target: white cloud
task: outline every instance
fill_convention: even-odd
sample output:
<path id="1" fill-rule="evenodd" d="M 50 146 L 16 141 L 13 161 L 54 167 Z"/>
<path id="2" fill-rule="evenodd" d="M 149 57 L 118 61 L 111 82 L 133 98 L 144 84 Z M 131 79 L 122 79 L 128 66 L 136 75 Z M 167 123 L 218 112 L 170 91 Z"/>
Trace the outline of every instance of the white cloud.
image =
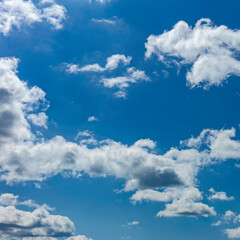
<path id="1" fill-rule="evenodd" d="M 91 21 L 95 23 L 105 24 L 112 25 L 116 25 L 117 21 L 117 20 L 116 16 L 115 18 L 109 19 L 103 19 L 105 18 L 101 19 L 97 19 L 93 18 Z"/>
<path id="2" fill-rule="evenodd" d="M 103 67 L 102 67 L 97 63 L 88 65 L 81 67 L 75 64 L 67 64 L 67 68 L 66 71 L 69 73 L 88 72 L 98 72 L 111 71 L 119 67 L 120 64 L 123 64 L 123 66 L 129 65 L 132 59 L 132 57 L 123 55 L 121 54 L 116 54 L 109 57 L 107 58 L 107 62 L 105 66 Z"/>
<path id="3" fill-rule="evenodd" d="M 213 194 L 207 199 L 211 200 L 215 200 L 228 201 L 234 200 L 234 197 L 232 197 L 234 196 L 228 197 L 225 192 L 217 192 L 212 188 L 208 190 Z"/>
<path id="4" fill-rule="evenodd" d="M 17 205 L 17 202 L 18 196 L 12 195 L 14 194 L 6 193 L 5 194 L 1 194 L 0 197 L 0 205 L 5 206 L 13 206 Z"/>
<path id="5" fill-rule="evenodd" d="M 139 221 L 133 221 L 126 224 L 129 226 L 134 226 L 139 225 Z"/>
<path id="6" fill-rule="evenodd" d="M 122 98 L 126 98 L 126 90 L 130 85 L 130 84 L 139 82 L 144 81 L 150 81 L 149 77 L 146 75 L 144 71 L 140 71 L 132 67 L 127 69 L 127 74 L 124 76 L 109 78 L 105 78 L 101 79 L 101 81 L 105 87 L 110 88 L 115 88 L 119 89 L 115 94 L 116 97 Z"/>
<path id="7" fill-rule="evenodd" d="M 216 222 L 211 224 L 211 226 L 220 226 L 222 223 L 222 221 L 220 220 Z"/>
<path id="8" fill-rule="evenodd" d="M 48 117 L 44 112 L 39 112 L 41 113 L 33 114 L 29 114 L 27 117 L 27 119 L 31 121 L 34 125 L 41 127 L 43 127 L 47 129 L 47 125 Z"/>
<path id="9" fill-rule="evenodd" d="M 52 210 L 54 209 L 45 204 L 43 205 L 42 206 L 36 203 L 32 200 L 28 199 L 30 200 L 20 201 L 18 200 L 19 196 L 18 195 L 14 195 L 11 193 L 5 193 L 0 195 L 0 205 L 5 206 L 15 206 L 20 205 L 36 208 L 44 207 L 47 210 Z"/>
<path id="10" fill-rule="evenodd" d="M 100 121 L 99 120 L 98 118 L 94 116 L 90 116 L 88 119 L 88 122 Z"/>
<path id="11" fill-rule="evenodd" d="M 233 229 L 226 229 L 225 232 L 227 234 L 228 238 L 233 239 L 239 239 L 240 237 L 240 227 Z"/>
<path id="12" fill-rule="evenodd" d="M 187 198 L 196 201 L 203 199 L 201 193 L 197 188 L 193 187 L 179 187 L 177 188 L 168 188 L 161 192 L 154 190 L 150 189 L 142 190 L 138 190 L 131 198 L 131 199 L 134 203 L 138 202 L 147 201 L 165 202 L 169 202 L 175 199 Z"/>
<path id="13" fill-rule="evenodd" d="M 191 215 L 214 215 L 214 210 L 204 204 L 200 203 L 201 193 L 194 187 L 197 182 L 197 175 L 200 169 L 211 164 L 219 163 L 228 159 L 240 159 L 240 142 L 233 139 L 235 135 L 235 129 L 223 130 L 203 130 L 199 137 L 183 141 L 180 148 L 172 148 L 164 154 L 156 154 L 156 143 L 149 139 L 140 139 L 130 146 L 110 139 L 98 141 L 90 131 L 79 132 L 76 139 L 79 143 L 68 141 L 61 136 L 57 136 L 51 139 L 37 138 L 32 130 L 27 118 L 28 114 L 32 111 L 37 112 L 45 102 L 45 93 L 37 87 L 29 87 L 25 82 L 20 80 L 17 75 L 17 66 L 18 60 L 14 58 L 0 58 L 0 102 L 1 106 L 0 115 L 0 179 L 8 183 L 30 181 L 40 181 L 58 174 L 67 176 L 80 177 L 84 173 L 92 177 L 103 177 L 110 176 L 126 180 L 124 191 L 145 190 L 149 189 L 158 191 L 136 192 L 135 201 L 146 200 L 159 201 L 163 199 L 173 201 L 172 204 L 167 204 L 165 210 L 159 213 L 159 216 L 168 216 L 183 215 L 187 207 L 192 211 Z M 185 191 L 185 198 L 177 191 L 172 192 L 171 188 L 179 188 Z"/>
<path id="14" fill-rule="evenodd" d="M 0 239 L 14 239 L 31 240 L 36 239 L 47 240 L 56 240 L 60 237 L 69 237 L 65 240 L 93 240 L 82 235 L 73 236 L 75 228 L 73 222 L 68 218 L 63 216 L 57 215 L 51 215 L 47 210 L 54 210 L 46 204 L 40 205 L 34 202 L 33 200 L 19 201 L 19 197 L 14 195 L 10 193 L 5 193 L 0 196 Z M 33 212 L 20 210 L 15 207 L 18 205 L 24 205 L 35 208 Z"/>
<path id="15" fill-rule="evenodd" d="M 2 237 L 34 237 L 32 236 L 41 237 L 50 237 L 59 236 L 57 237 L 71 236 L 74 231 L 74 225 L 69 219 L 69 218 L 57 215 L 51 215 L 46 209 L 42 207 L 37 209 L 32 212 L 25 211 L 17 209 L 13 206 L 4 207 L 0 206 L 0 232 Z"/>
<path id="16" fill-rule="evenodd" d="M 101 78 L 100 83 L 102 83 L 104 87 L 109 88 L 113 88 L 117 89 L 117 92 L 115 92 L 115 96 L 119 98 L 126 98 L 127 92 L 127 88 L 131 85 L 129 84 L 137 83 L 143 81 L 150 81 L 150 79 L 146 74 L 145 72 L 137 69 L 133 67 L 128 67 L 124 75 L 115 77 L 103 77 Z M 112 57 L 107 58 L 107 62 L 105 66 L 101 67 L 98 63 L 88 65 L 81 67 L 75 64 L 67 64 L 66 67 L 66 72 L 70 73 L 89 72 L 101 72 L 112 71 L 118 68 L 121 63 L 125 66 L 129 65 L 132 59 L 133 58 L 129 56 L 127 57 L 124 55 L 117 54 L 115 55 L 110 56 Z"/>
<path id="17" fill-rule="evenodd" d="M 7 36 L 14 26 L 19 29 L 24 25 L 30 25 L 36 22 L 41 22 L 44 20 L 48 21 L 55 29 L 62 29 L 62 21 L 64 20 L 65 16 L 66 9 L 62 6 L 55 3 L 55 1 L 40 1 L 38 7 L 30 0 L 3 0 L 0 4 L 0 32 Z"/>
<path id="18" fill-rule="evenodd" d="M 157 214 L 158 217 L 168 217 L 185 216 L 189 217 L 198 216 L 212 216 L 216 215 L 214 208 L 200 202 L 202 199 L 202 194 L 197 188 L 193 187 L 180 187 L 176 188 L 168 188 L 161 192 L 154 190 L 150 189 L 144 190 L 138 190 L 130 199 L 135 203 L 138 201 L 142 202 L 143 201 L 171 202 L 170 204 L 166 204 L 166 208 Z"/>
<path id="19" fill-rule="evenodd" d="M 202 216 L 206 217 L 210 216 L 214 216 L 217 214 L 216 213 L 213 207 L 209 207 L 209 206 L 200 202 L 195 202 L 191 200 L 182 198 L 184 199 L 176 200 L 175 200 L 170 204 L 166 204 L 166 208 L 162 211 L 158 212 L 157 215 L 159 217 L 176 217 L 185 216 L 189 217 Z"/>
<path id="20" fill-rule="evenodd" d="M 77 236 L 72 236 L 66 239 L 67 240 L 93 240 L 91 238 L 87 238 L 87 237 L 83 235 L 79 235 Z"/>
<path id="21" fill-rule="evenodd" d="M 162 34 L 157 36 L 153 35 L 150 35 L 145 45 L 147 50 L 145 54 L 147 58 L 154 54 L 158 56 L 159 60 L 165 63 L 175 63 L 180 66 L 185 65 L 192 65 L 191 69 L 186 76 L 188 85 L 192 87 L 201 86 L 207 88 L 213 85 L 219 86 L 228 78 L 232 75 L 240 76 L 240 63 L 238 60 L 237 56 L 240 51 L 240 30 L 232 30 L 225 26 L 214 26 L 210 19 L 200 19 L 193 28 L 183 21 L 179 21 L 170 31 L 166 31 Z"/>

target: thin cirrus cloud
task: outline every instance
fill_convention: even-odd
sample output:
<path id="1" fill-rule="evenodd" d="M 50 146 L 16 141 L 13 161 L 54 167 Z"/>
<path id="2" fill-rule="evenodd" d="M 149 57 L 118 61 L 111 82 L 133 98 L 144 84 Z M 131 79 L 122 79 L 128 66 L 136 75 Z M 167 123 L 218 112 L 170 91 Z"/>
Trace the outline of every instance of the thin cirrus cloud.
<path id="1" fill-rule="evenodd" d="M 179 21 L 170 31 L 166 31 L 159 35 L 150 35 L 147 40 L 145 46 L 147 50 L 145 54 L 146 58 L 150 58 L 152 55 L 156 55 L 160 61 L 167 64 L 174 63 L 178 66 L 190 65 L 191 69 L 186 74 L 187 83 L 190 87 L 201 86 L 206 89 L 214 85 L 218 86 L 231 76 L 240 76 L 240 63 L 237 57 L 240 51 L 240 30 L 232 30 L 223 25 L 219 26 L 214 26 L 210 19 L 203 18 L 199 20 L 193 28 L 183 21 Z"/>
<path id="2" fill-rule="evenodd" d="M 0 31 L 4 36 L 8 35 L 14 27 L 19 29 L 25 25 L 30 25 L 37 22 L 47 21 L 52 25 L 54 29 L 61 29 L 63 26 L 62 22 L 65 18 L 66 10 L 64 6 L 56 4 L 54 0 L 41 0 L 36 4 L 30 0 L 29 1 L 21 0 L 4 0 L 0 2 Z"/>
<path id="3" fill-rule="evenodd" d="M 42 181 L 55 175 L 59 174 L 77 177 L 81 177 L 83 172 L 91 177 L 104 177 L 111 176 L 125 180 L 124 191 L 137 191 L 132 197 L 131 201 L 158 201 L 168 202 L 163 210 L 158 213 L 158 217 L 193 216 L 212 216 L 216 214 L 213 208 L 201 202 L 203 198 L 200 191 L 196 187 L 198 171 L 212 164 L 220 163 L 229 159 L 240 159 L 240 141 L 233 139 L 236 133 L 234 128 L 218 130 L 204 129 L 200 135 L 181 142 L 179 148 L 173 147 L 164 154 L 156 154 L 156 143 L 149 139 L 140 139 L 130 146 L 110 139 L 102 140 L 97 140 L 91 131 L 80 131 L 75 141 L 68 141 L 60 135 L 48 140 L 43 138 L 39 140 L 31 128 L 31 123 L 27 116 L 33 112 L 43 112 L 42 107 L 46 101 L 44 92 L 36 86 L 30 87 L 23 81 L 18 78 L 17 73 L 18 58 L 0 58 L 0 68 L 1 72 L 0 81 L 0 102 L 2 107 L 0 111 L 0 142 L 1 149 L 0 158 L 0 179 L 8 183 L 32 181 Z"/>
<path id="4" fill-rule="evenodd" d="M 114 18 L 108 19 L 103 18 L 101 19 L 97 19 L 95 18 L 91 19 L 92 22 L 102 24 L 113 25 L 113 26 L 117 24 L 118 19 L 115 17 Z"/>
<path id="5" fill-rule="evenodd" d="M 9 193 L 4 194 L 0 195 L 0 239 L 18 239 L 29 240 L 34 239 L 57 240 L 56 236 L 57 237 L 67 237 L 66 240 L 92 240 L 82 235 L 74 236 L 74 232 L 75 228 L 73 222 L 67 217 L 58 215 L 54 215 L 50 214 L 48 210 L 52 210 L 45 204 L 41 206 L 37 204 L 31 205 L 25 204 L 25 202 L 29 202 L 34 203 L 34 200 L 22 201 L 17 200 L 19 197 Z M 36 208 L 32 211 L 19 210 L 15 207 L 18 205 L 25 205 L 29 207 L 33 207 Z"/>

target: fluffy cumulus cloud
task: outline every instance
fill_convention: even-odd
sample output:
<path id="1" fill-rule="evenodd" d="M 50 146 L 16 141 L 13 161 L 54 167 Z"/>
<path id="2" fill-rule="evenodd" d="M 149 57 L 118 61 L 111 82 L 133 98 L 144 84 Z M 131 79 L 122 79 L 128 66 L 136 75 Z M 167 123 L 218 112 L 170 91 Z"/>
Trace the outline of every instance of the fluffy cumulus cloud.
<path id="1" fill-rule="evenodd" d="M 17 66 L 18 60 L 14 58 L 0 58 L 0 102 L 1 106 L 0 115 L 0 179 L 8 183 L 30 181 L 40 181 L 58 174 L 76 177 L 86 174 L 92 177 L 103 177 L 112 176 L 125 180 L 124 191 L 139 191 L 132 197 L 132 201 L 159 201 L 172 202 L 166 205 L 166 209 L 160 212 L 157 216 L 170 216 L 215 215 L 214 210 L 201 202 L 201 193 L 196 189 L 197 175 L 200 169 L 211 164 L 219 163 L 228 159 L 240 159 L 240 142 L 234 139 L 235 135 L 235 129 L 223 130 L 216 130 L 206 129 L 197 137 L 182 141 L 179 148 L 172 148 L 164 154 L 158 154 L 156 150 L 156 143 L 149 139 L 140 139 L 131 145 L 127 145 L 110 139 L 102 140 L 97 140 L 90 131 L 79 132 L 74 142 L 68 141 L 61 136 L 57 136 L 51 139 L 38 139 L 32 129 L 28 117 L 31 112 L 42 112 L 43 106 L 46 101 L 44 92 L 37 87 L 31 87 L 17 77 Z"/>
<path id="2" fill-rule="evenodd" d="M 147 50 L 145 55 L 148 58 L 155 54 L 159 60 L 167 64 L 171 63 L 175 63 L 179 66 L 186 65 L 191 65 L 191 69 L 187 73 L 186 77 L 188 85 L 192 87 L 201 86 L 207 88 L 213 85 L 219 86 L 228 78 L 232 75 L 240 76 L 240 63 L 238 59 L 240 48 L 240 30 L 232 30 L 225 26 L 214 26 L 210 19 L 200 19 L 193 28 L 183 21 L 179 21 L 170 31 L 166 31 L 160 35 L 150 35 L 145 45 Z"/>
<path id="3" fill-rule="evenodd" d="M 56 237 L 70 236 L 73 234 L 74 228 L 74 224 L 66 217 L 56 215 L 52 215 L 44 208 L 39 208 L 31 212 L 19 210 L 13 206 L 3 207 L 0 206 L 0 232 L 2 237 L 6 236 L 7 237 L 17 237 L 48 236 L 58 236 Z"/>
<path id="4" fill-rule="evenodd" d="M 41 0 L 36 4 L 30 0 L 4 0 L 0 2 L 0 32 L 7 36 L 14 27 L 19 29 L 25 25 L 30 25 L 36 22 L 41 22 L 45 20 L 49 22 L 55 29 L 60 29 L 63 27 L 62 22 L 65 18 L 66 9 L 61 5 L 56 4 L 54 0 L 52 1 Z"/>
<path id="5" fill-rule="evenodd" d="M 36 204 L 32 205 L 28 205 L 27 203 L 34 203 L 34 200 L 19 201 L 19 197 L 14 195 L 10 193 L 5 193 L 0 196 L 0 239 L 33 240 L 41 239 L 42 240 L 56 240 L 60 237 L 66 237 L 65 240 L 92 240 L 83 235 L 74 236 L 74 230 L 75 230 L 73 222 L 68 218 L 64 216 L 50 214 L 48 210 L 52 210 L 47 204 L 41 205 Z M 26 205 L 29 207 L 33 207 L 36 209 L 32 211 L 21 210 L 16 208 L 17 205 Z"/>
<path id="6" fill-rule="evenodd" d="M 161 192 L 152 189 L 142 190 L 137 191 L 130 199 L 135 202 L 140 201 L 151 201 L 164 202 L 168 202 L 173 201 L 170 203 L 165 205 L 165 209 L 157 213 L 157 217 L 172 217 L 185 216 L 189 217 L 198 216 L 203 216 L 207 217 L 217 215 L 213 208 L 207 205 L 200 202 L 202 199 L 202 194 L 197 188 L 193 187 L 182 187 L 178 188 L 168 188 Z"/>
<path id="7" fill-rule="evenodd" d="M 157 216 L 162 217 L 172 217 L 187 216 L 191 217 L 200 216 L 208 217 L 209 216 L 214 216 L 217 214 L 216 213 L 213 207 L 209 207 L 209 206 L 203 203 L 199 202 L 195 202 L 191 200 L 187 199 L 181 199 L 179 200 L 175 200 L 171 203 L 170 204 L 166 204 L 166 208 L 164 210 L 157 213 Z"/>
<path id="8" fill-rule="evenodd" d="M 226 229 L 225 232 L 227 234 L 228 238 L 233 239 L 240 239 L 240 227 L 232 229 Z"/>
<path id="9" fill-rule="evenodd" d="M 74 231 L 74 224 L 66 217 L 61 216 L 57 215 L 51 215 L 44 206 L 40 206 L 36 204 L 36 208 L 33 212 L 16 209 L 16 205 L 20 205 L 25 203 L 18 201 L 18 196 L 14 196 L 13 194 L 5 193 L 0 196 L 0 234 L 3 239 L 21 238 L 25 237 L 26 240 L 28 236 L 29 237 L 42 237 L 43 239 L 46 237 L 57 237 L 72 236 Z M 32 200 L 29 201 L 33 202 Z"/>
<path id="10" fill-rule="evenodd" d="M 108 88 L 112 88 L 116 89 L 115 96 L 121 98 L 126 98 L 127 93 L 127 89 L 130 85 L 131 84 L 143 81 L 150 81 L 150 78 L 146 75 L 144 71 L 139 70 L 133 67 L 128 67 L 125 72 L 124 75 L 120 76 L 108 77 L 102 77 L 100 81 L 100 83 L 102 83 L 104 87 Z M 112 71 L 118 68 L 121 63 L 124 67 L 125 66 L 129 65 L 132 59 L 133 58 L 129 56 L 127 57 L 124 55 L 117 54 L 115 55 L 111 55 L 113 56 L 107 58 L 107 62 L 105 66 L 101 67 L 98 63 L 88 65 L 81 67 L 75 64 L 67 64 L 66 72 L 70 73 L 89 72 L 97 72 L 99 73 L 108 71 Z"/>
<path id="11" fill-rule="evenodd" d="M 207 199 L 211 200 L 215 200 L 228 201 L 234 200 L 234 197 L 232 196 L 230 197 L 229 198 L 225 192 L 217 192 L 212 188 L 208 191 L 210 191 L 212 195 L 208 197 L 210 198 Z"/>

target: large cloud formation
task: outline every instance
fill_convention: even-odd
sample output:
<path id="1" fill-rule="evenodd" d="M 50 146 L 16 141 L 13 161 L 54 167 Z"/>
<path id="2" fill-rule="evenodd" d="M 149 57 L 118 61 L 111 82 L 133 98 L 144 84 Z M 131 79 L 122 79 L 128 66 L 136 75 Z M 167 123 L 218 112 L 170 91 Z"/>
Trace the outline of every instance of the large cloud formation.
<path id="1" fill-rule="evenodd" d="M 103 177 L 112 176 L 126 180 L 124 191 L 146 190 L 143 197 L 134 195 L 132 201 L 147 200 L 154 200 L 172 202 L 166 205 L 166 209 L 159 213 L 158 216 L 191 216 L 201 215 L 206 216 L 215 215 L 215 210 L 200 202 L 202 198 L 201 193 L 196 189 L 197 175 L 200 169 L 211 164 L 219 163 L 228 159 L 240 159 L 240 141 L 234 139 L 236 129 L 220 130 L 205 129 L 197 138 L 193 137 L 181 143 L 179 148 L 172 148 L 163 155 L 156 153 L 156 143 L 149 139 L 141 139 L 129 146 L 113 140 L 96 140 L 91 132 L 87 131 L 79 133 L 76 141 L 67 141 L 61 136 L 57 136 L 51 139 L 38 138 L 31 128 L 31 124 L 40 125 L 34 121 L 29 122 L 28 115 L 38 114 L 46 109 L 45 93 L 38 87 L 29 87 L 25 82 L 20 80 L 17 75 L 17 68 L 18 60 L 14 58 L 0 58 L 0 92 L 2 92 L 0 100 L 1 107 L 0 112 L 0 126 L 4 126 L 0 131 L 0 179 L 8 183 L 30 181 L 41 181 L 54 175 L 68 173 L 69 176 L 80 177 L 83 173 L 93 177 Z M 180 188 L 184 195 L 178 192 Z M 186 212 L 186 208 L 191 209 Z"/>
<path id="2" fill-rule="evenodd" d="M 201 86 L 207 88 L 213 85 L 219 86 L 225 80 L 232 75 L 240 76 L 240 63 L 238 59 L 240 48 L 240 30 L 232 30 L 225 26 L 214 26 L 210 19 L 203 18 L 199 20 L 193 28 L 183 21 L 179 21 L 170 31 L 166 31 L 162 34 L 157 36 L 155 35 L 150 35 L 145 45 L 147 50 L 145 54 L 147 58 L 151 57 L 153 54 L 157 56 L 159 60 L 165 63 L 175 63 L 180 66 L 185 65 L 192 65 L 191 70 L 188 71 L 186 77 L 188 85 L 192 87 Z"/>
<path id="3" fill-rule="evenodd" d="M 54 0 L 40 0 L 38 5 L 36 5 L 30 0 L 4 0 L 0 2 L 0 32 L 5 36 L 9 34 L 13 27 L 20 29 L 23 25 L 30 25 L 36 22 L 41 22 L 45 20 L 51 24 L 55 29 L 60 29 L 63 27 L 62 22 L 65 18 L 66 9 L 61 5 L 56 4 Z"/>

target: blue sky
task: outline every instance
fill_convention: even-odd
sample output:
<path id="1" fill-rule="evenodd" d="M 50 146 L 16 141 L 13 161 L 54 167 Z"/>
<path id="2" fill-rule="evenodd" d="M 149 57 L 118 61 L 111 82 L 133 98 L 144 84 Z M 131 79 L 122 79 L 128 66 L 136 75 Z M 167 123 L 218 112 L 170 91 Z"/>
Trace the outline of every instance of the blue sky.
<path id="1" fill-rule="evenodd" d="M 240 142 L 239 138 L 240 64 L 239 59 L 240 47 L 239 10 L 240 4 L 235 1 L 207 1 L 107 0 L 57 0 L 0 0 L 0 203 L 0 239 L 93 240 L 141 240 L 240 239 L 239 176 Z"/>

